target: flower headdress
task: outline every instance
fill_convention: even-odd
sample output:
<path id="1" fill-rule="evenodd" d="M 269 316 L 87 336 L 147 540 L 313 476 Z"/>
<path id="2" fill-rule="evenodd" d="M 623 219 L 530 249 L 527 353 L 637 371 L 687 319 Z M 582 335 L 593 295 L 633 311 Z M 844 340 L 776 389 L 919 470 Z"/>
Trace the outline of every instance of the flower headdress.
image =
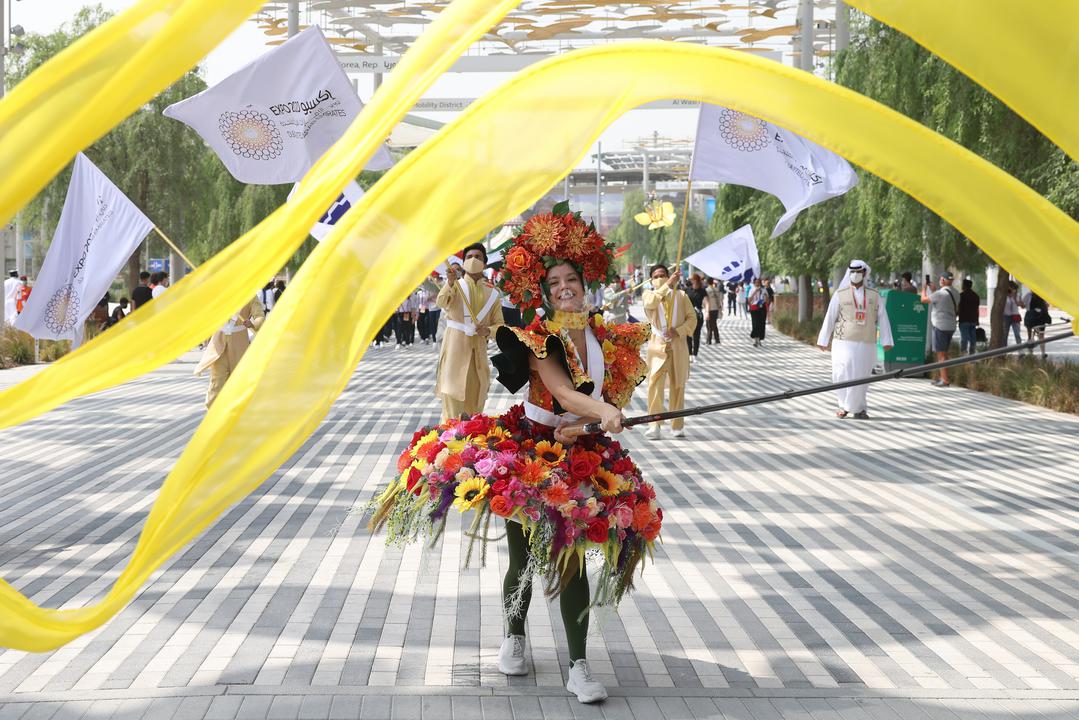
<path id="1" fill-rule="evenodd" d="M 593 289 L 618 277 L 613 264 L 615 248 L 596 232 L 594 224 L 586 224 L 581 218 L 579 212 L 570 213 L 568 201 L 555 204 L 552 213 L 534 216 L 527 221 L 519 234 L 508 242 L 502 272 L 498 280 L 498 288 L 508 296 L 513 304 L 521 309 L 526 322 L 530 322 L 536 310 L 546 302 L 543 284 L 548 268 L 568 261 L 579 272 L 586 287 Z"/>

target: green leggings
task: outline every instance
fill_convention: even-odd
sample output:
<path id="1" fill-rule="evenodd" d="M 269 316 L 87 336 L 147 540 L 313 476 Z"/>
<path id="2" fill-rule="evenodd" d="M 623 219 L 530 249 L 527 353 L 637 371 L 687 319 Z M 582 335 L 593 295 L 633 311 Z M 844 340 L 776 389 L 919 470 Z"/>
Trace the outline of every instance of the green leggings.
<path id="1" fill-rule="evenodd" d="M 561 614 L 565 627 L 571 663 L 585 658 L 589 620 L 587 612 L 590 602 L 590 594 L 587 574 L 579 573 L 574 575 L 559 597 Z M 527 540 L 520 524 L 515 522 L 507 522 L 506 526 L 509 551 L 509 565 L 503 583 L 503 604 L 517 591 L 520 582 L 526 582 L 520 616 L 509 616 L 509 609 L 505 607 L 509 634 L 525 636 L 525 622 L 531 597 L 531 578 L 520 579 L 527 565 L 528 551 Z"/>

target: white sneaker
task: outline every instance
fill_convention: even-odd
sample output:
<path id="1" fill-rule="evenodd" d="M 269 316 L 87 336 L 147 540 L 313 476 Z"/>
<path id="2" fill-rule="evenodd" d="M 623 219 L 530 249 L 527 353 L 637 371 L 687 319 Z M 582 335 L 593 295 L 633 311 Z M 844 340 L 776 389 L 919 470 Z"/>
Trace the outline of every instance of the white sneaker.
<path id="1" fill-rule="evenodd" d="M 659 439 L 661 435 L 660 425 L 654 424 L 644 434 L 645 438 L 652 440 L 653 439 Z"/>
<path id="2" fill-rule="evenodd" d="M 690 364 L 695 364 L 695 356 L 691 355 L 690 356 Z"/>
<path id="3" fill-rule="evenodd" d="M 498 664 L 500 672 L 506 675 L 513 676 L 525 675 L 529 672 L 524 650 L 525 637 L 521 635 L 508 635 L 503 642 L 499 654 Z"/>
<path id="4" fill-rule="evenodd" d="M 609 696 L 605 687 L 593 678 L 587 660 L 579 660 L 571 664 L 569 671 L 569 678 L 566 686 L 568 691 L 576 695 L 580 703 L 591 703 L 604 700 Z"/>
<path id="5" fill-rule="evenodd" d="M 683 428 L 675 429 L 672 433 L 673 437 L 677 438 L 681 438 L 685 436 L 685 432 Z"/>

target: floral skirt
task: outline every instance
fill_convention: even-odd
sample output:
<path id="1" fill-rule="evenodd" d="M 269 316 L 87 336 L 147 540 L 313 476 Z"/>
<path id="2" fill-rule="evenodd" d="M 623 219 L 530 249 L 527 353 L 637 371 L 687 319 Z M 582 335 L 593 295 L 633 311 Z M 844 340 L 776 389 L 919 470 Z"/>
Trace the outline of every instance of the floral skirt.
<path id="1" fill-rule="evenodd" d="M 466 564 L 477 541 L 485 547 L 492 516 L 521 523 L 529 540 L 529 572 L 545 577 L 548 595 L 558 594 L 573 573 L 583 572 L 586 554 L 601 560 L 592 605 L 614 605 L 631 588 L 634 573 L 660 533 L 663 514 L 656 501 L 654 489 L 642 479 L 640 470 L 618 442 L 605 435 L 584 435 L 568 448 L 553 440 L 553 428 L 526 419 L 521 404 L 501 416 L 476 415 L 418 431 L 397 461 L 398 476 L 372 503 L 371 529 L 387 529 L 387 543 L 408 543 L 423 537 L 433 545 L 441 537 L 450 509 L 474 514 L 468 535 L 472 539 Z"/>

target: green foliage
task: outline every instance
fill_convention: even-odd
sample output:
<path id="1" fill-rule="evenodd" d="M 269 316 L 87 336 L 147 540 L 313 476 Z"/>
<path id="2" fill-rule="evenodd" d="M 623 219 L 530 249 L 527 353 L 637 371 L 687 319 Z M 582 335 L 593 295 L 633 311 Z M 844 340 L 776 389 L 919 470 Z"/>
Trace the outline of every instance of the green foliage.
<path id="1" fill-rule="evenodd" d="M 981 87 L 905 35 L 853 11 L 852 16 L 852 45 L 836 59 L 836 82 L 884 104 L 975 152 L 1041 193 L 1072 217 L 1079 218 L 1079 166 L 1033 127 Z M 728 185 L 719 191 L 713 228 L 718 236 L 749 222 L 753 225 L 766 272 L 826 277 L 852 257 L 865 258 L 879 275 L 917 268 L 925 252 L 934 262 L 968 271 L 983 270 L 989 259 L 956 229 L 902 191 L 868 172 L 859 170 L 859 184 L 843 197 L 832 199 L 803 212 L 790 230 L 771 241 L 766 236 L 783 210 L 778 201 L 756 190 Z"/>
<path id="2" fill-rule="evenodd" d="M 0 329 L 0 368 L 7 368 L 12 366 L 29 364 L 33 362 L 34 354 L 33 337 L 9 325 L 4 324 Z"/>

